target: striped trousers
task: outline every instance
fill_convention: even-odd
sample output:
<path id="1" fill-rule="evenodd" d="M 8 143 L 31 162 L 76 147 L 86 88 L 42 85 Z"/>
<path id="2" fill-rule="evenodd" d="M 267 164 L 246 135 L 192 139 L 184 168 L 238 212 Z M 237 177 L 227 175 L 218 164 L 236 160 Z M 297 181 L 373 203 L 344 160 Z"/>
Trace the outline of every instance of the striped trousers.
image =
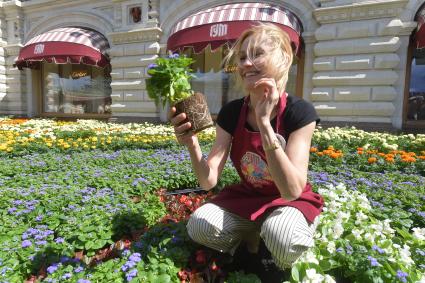
<path id="1" fill-rule="evenodd" d="M 313 237 L 318 223 L 318 218 L 317 216 L 313 224 L 308 224 L 303 214 L 297 209 L 289 206 L 277 208 L 266 217 L 261 223 L 248 220 L 237 215 L 226 211 L 215 204 L 207 203 L 197 209 L 191 216 L 187 225 L 187 230 L 190 237 L 196 242 L 213 249 L 223 252 L 233 254 L 240 242 L 244 240 L 250 241 L 257 235 L 262 238 L 266 246 L 272 255 L 276 265 L 283 269 L 291 267 L 292 263 L 306 250 L 314 245 L 314 241 Z"/>

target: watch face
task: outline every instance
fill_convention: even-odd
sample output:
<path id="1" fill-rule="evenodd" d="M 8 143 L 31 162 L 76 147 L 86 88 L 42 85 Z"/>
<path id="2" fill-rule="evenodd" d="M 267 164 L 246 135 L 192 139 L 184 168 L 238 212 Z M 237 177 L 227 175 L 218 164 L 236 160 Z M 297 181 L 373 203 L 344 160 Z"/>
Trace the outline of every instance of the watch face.
<path id="1" fill-rule="evenodd" d="M 276 132 L 276 137 L 280 144 L 280 146 L 281 146 L 284 151 L 286 146 L 286 141 L 284 137 L 281 135 L 277 133 Z"/>

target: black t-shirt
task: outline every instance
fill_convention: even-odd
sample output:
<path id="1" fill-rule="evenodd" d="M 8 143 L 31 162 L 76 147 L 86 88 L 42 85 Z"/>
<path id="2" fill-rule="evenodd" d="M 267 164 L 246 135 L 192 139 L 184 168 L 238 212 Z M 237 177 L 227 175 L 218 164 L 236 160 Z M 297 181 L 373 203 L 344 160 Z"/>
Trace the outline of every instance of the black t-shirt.
<path id="1" fill-rule="evenodd" d="M 296 130 L 314 121 L 321 122 L 312 104 L 298 97 L 288 95 L 286 107 L 281 118 L 282 119 L 281 124 L 283 123 L 283 135 L 286 141 L 288 139 L 290 134 Z M 227 132 L 233 136 L 244 101 L 244 97 L 230 102 L 223 106 L 218 115 L 217 120 L 217 124 Z M 272 127 L 275 129 L 276 121 L 276 116 L 271 122 Z M 252 131 L 251 127 L 246 123 L 245 127 Z"/>

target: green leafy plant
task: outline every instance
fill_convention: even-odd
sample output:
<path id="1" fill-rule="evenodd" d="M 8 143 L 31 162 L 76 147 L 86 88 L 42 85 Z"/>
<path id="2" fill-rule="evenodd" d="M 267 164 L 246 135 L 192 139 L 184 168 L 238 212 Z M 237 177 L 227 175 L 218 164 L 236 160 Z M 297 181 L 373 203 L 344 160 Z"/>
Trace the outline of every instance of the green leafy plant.
<path id="1" fill-rule="evenodd" d="M 167 102 L 172 105 L 185 99 L 192 95 L 194 93 L 191 89 L 190 81 L 194 76 L 191 72 L 190 66 L 193 62 L 193 59 L 185 56 L 181 56 L 178 54 L 172 54 L 165 58 L 157 58 L 154 64 L 150 64 L 147 71 L 151 78 L 146 79 L 146 85 L 149 97 L 154 100 L 157 105 L 161 104 L 164 108 Z"/>

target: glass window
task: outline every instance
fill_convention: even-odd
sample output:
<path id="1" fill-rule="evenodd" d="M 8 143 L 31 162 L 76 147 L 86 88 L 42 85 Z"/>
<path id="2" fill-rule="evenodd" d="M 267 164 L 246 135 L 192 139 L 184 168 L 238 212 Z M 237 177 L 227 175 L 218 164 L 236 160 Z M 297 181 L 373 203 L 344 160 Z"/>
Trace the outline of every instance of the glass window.
<path id="1" fill-rule="evenodd" d="M 409 93 L 407 111 L 407 120 L 425 120 L 425 50 L 423 51 L 416 49 L 414 52 L 413 58 L 411 66 L 411 71 Z"/>
<path id="2" fill-rule="evenodd" d="M 192 48 L 185 49 L 183 53 L 195 60 L 195 62 L 192 67 L 196 78 L 192 80 L 192 88 L 196 91 L 203 93 L 206 97 L 209 109 L 212 115 L 217 115 L 222 106 L 228 102 L 242 97 L 243 93 L 237 86 L 235 76 L 236 66 L 223 66 L 222 62 L 229 49 L 228 45 L 224 45 L 212 52 L 209 46 L 200 53 L 194 53 Z M 292 95 L 296 95 L 297 69 L 297 60 L 296 57 L 290 71 L 287 85 L 286 92 Z"/>
<path id="3" fill-rule="evenodd" d="M 110 85 L 111 81 L 108 69 L 104 69 L 86 65 L 70 64 L 52 64 L 43 62 L 43 112 L 48 113 L 81 114 L 111 114 L 111 89 Z"/>

